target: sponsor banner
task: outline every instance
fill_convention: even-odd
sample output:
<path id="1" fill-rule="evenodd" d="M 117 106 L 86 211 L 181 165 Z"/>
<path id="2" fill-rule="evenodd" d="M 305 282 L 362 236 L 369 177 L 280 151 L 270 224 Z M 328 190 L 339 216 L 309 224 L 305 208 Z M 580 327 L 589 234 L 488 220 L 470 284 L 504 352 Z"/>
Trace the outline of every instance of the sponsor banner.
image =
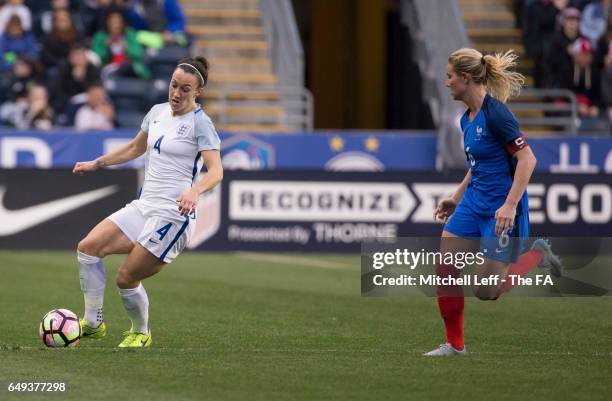
<path id="1" fill-rule="evenodd" d="M 532 149 L 538 160 L 537 171 L 542 172 L 569 174 L 596 174 L 601 173 L 612 174 L 612 137 L 552 137 L 550 138 L 528 138 L 528 142 Z"/>
<path id="2" fill-rule="evenodd" d="M 431 170 L 435 169 L 436 138 L 433 132 L 413 133 L 373 132 L 369 133 L 255 134 L 251 135 L 220 133 L 223 163 L 227 170 L 291 169 L 346 170 L 356 171 L 409 170 Z M 117 130 L 108 132 L 78 133 L 63 132 L 45 133 L 33 131 L 20 132 L 8 131 L 0 133 L 0 168 L 31 167 L 43 168 L 72 167 L 76 161 L 91 160 L 129 142 L 135 135 L 134 131 Z M 142 157 L 123 167 L 138 168 L 144 166 Z"/>
<path id="3" fill-rule="evenodd" d="M 339 171 L 434 171 L 437 150 L 435 132 L 394 132 L 390 131 L 354 132 L 319 132 L 313 133 L 265 134 L 241 134 L 221 133 L 223 163 L 226 170 L 316 170 Z M 72 167 L 76 161 L 90 160 L 130 141 L 135 135 L 134 131 L 119 130 L 107 132 L 79 133 L 61 131 L 50 133 L 30 131 L 20 132 L 12 131 L 0 132 L 0 168 L 28 167 L 45 168 Z M 551 137 L 547 138 L 527 138 L 538 160 L 537 171 L 569 174 L 576 173 L 585 174 L 612 173 L 612 137 Z M 140 158 L 122 167 L 141 168 L 144 159 Z"/>
<path id="4" fill-rule="evenodd" d="M 198 227 L 190 245 L 191 249 L 229 250 L 302 251 L 359 252 L 361 239 L 376 237 L 390 238 L 423 236 L 438 237 L 443 226 L 433 220 L 432 212 L 440 200 L 453 192 L 463 177 L 460 173 L 447 175 L 432 173 L 407 174 L 397 173 L 345 173 L 266 171 L 254 172 L 226 172 L 222 187 L 204 197 L 200 203 Z M 612 236 L 612 184 L 608 176 L 575 174 L 569 175 L 537 174 L 529 185 L 531 236 Z"/>
<path id="5" fill-rule="evenodd" d="M 136 170 L 103 170 L 80 177 L 75 175 L 69 170 L 9 169 L 0 169 L 0 249 L 76 249 L 77 244 L 97 223 L 135 198 L 138 184 Z"/>
<path id="6" fill-rule="evenodd" d="M 358 252 L 363 238 L 436 237 L 440 235 L 442 224 L 433 221 L 432 212 L 439 201 L 453 192 L 462 178 L 460 174 L 412 173 L 350 173 L 267 171 L 228 171 L 221 186 L 202 197 L 198 209 L 198 221 L 193 233 L 190 248 L 206 250 L 244 250 Z M 78 241 L 97 223 L 135 198 L 137 191 L 137 170 L 105 170 L 81 177 L 73 175 L 70 170 L 0 169 L 0 249 L 73 249 Z M 612 191 L 609 176 L 577 174 L 566 175 L 536 174 L 528 188 L 532 236 L 612 236 Z"/>
<path id="7" fill-rule="evenodd" d="M 26 131 L 22 132 L 8 131 L 0 133 L 0 168 L 35 168 L 44 169 L 73 167 L 77 161 L 92 160 L 103 154 L 127 143 L 135 136 L 135 132 L 117 130 L 119 131 L 80 133 L 59 131 L 50 133 L 37 131 Z M 123 165 L 130 168 L 145 166 L 141 157 L 139 160 Z"/>

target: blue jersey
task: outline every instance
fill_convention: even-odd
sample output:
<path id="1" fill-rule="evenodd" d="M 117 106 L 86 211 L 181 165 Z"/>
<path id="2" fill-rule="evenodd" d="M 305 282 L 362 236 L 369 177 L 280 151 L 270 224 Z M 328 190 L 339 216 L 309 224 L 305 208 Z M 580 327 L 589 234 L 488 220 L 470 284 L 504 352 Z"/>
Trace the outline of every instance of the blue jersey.
<path id="1" fill-rule="evenodd" d="M 468 167 L 471 171 L 471 180 L 463 197 L 462 201 L 467 203 L 475 212 L 484 216 L 493 216 L 496 210 L 504 204 L 513 182 L 516 159 L 512 156 L 515 152 L 527 146 L 526 142 L 519 130 L 518 122 L 506 105 L 490 96 L 486 95 L 482 106 L 472 122 L 469 118 L 469 109 L 462 117 L 460 122 L 464 137 L 464 149 L 466 154 Z M 528 211 L 526 191 L 517 207 L 517 216 Z"/>

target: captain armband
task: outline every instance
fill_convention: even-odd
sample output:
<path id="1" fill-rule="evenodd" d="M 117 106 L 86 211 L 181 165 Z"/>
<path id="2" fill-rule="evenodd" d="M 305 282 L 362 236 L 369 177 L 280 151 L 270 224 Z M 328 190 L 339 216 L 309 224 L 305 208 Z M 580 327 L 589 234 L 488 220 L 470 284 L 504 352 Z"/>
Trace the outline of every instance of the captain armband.
<path id="1" fill-rule="evenodd" d="M 511 155 L 512 155 L 528 146 L 526 139 L 523 135 L 521 135 L 509 142 L 505 145 L 507 152 Z"/>

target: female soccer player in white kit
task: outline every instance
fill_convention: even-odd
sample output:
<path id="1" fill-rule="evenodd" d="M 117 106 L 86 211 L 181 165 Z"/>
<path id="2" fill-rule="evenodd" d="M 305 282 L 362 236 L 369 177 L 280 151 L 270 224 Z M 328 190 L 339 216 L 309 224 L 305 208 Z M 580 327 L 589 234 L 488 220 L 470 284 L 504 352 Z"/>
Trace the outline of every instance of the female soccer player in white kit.
<path id="1" fill-rule="evenodd" d="M 153 106 L 144 119 L 139 132 L 129 144 L 91 161 L 77 162 L 72 172 L 79 175 L 104 167 L 124 163 L 145 154 L 145 178 L 139 197 L 95 226 L 78 245 L 77 255 L 80 266 L 80 282 L 85 302 L 85 313 L 81 323 L 83 337 L 102 338 L 107 334 L 103 316 L 103 300 L 105 284 L 105 271 L 101 259 L 110 254 L 128 254 L 117 274 L 116 282 L 132 326 L 118 347 L 151 347 L 152 339 L 148 324 L 148 296 L 140 281 L 157 273 L 184 249 L 190 238 L 190 226 L 195 226 L 195 210 L 200 195 L 210 190 L 222 180 L 223 173 L 220 155 L 220 140 L 210 119 L 196 102 L 207 82 L 208 76 L 208 61 L 202 57 L 181 59 L 172 75 L 169 87 L 169 102 Z M 195 182 L 201 166 L 200 159 L 204 161 L 208 171 L 201 180 Z"/>

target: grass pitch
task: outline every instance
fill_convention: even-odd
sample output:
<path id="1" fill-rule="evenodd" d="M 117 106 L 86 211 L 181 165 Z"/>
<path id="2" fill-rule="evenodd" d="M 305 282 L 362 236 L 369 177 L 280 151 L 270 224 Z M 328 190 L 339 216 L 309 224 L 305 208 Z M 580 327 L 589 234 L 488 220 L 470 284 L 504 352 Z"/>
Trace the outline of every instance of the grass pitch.
<path id="1" fill-rule="evenodd" d="M 109 330 L 106 339 L 85 341 L 75 349 L 44 349 L 38 335 L 38 322 L 47 311 L 61 306 L 82 314 L 82 302 L 75 254 L 66 252 L 0 252 L 0 399 L 45 399 L 49 395 L 9 394 L 6 389 L 9 382 L 54 380 L 68 382 L 68 392 L 49 398 L 61 400 L 369 400 L 612 400 L 612 298 L 503 299 L 493 302 L 466 300 L 466 339 L 469 356 L 458 358 L 427 359 L 420 356 L 443 341 L 443 328 L 434 299 L 422 297 L 398 298 L 361 298 L 359 256 L 224 254 L 186 254 L 144 284 L 150 296 L 150 322 L 154 343 L 151 349 L 126 351 L 115 348 L 129 324 L 113 281 L 121 257 L 106 258 L 107 280 L 105 315 Z"/>

